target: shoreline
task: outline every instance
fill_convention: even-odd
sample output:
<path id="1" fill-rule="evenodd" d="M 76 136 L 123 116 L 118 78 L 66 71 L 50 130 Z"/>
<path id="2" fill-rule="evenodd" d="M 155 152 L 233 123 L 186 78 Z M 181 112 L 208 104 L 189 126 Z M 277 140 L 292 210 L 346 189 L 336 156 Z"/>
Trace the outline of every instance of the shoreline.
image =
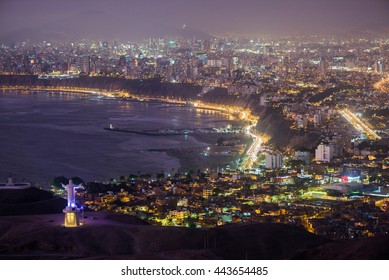
<path id="1" fill-rule="evenodd" d="M 203 170 L 207 169 L 212 170 L 217 170 L 232 164 L 232 162 L 235 158 L 240 156 L 235 149 L 232 154 L 222 154 L 220 150 L 224 148 L 216 146 L 216 139 L 222 135 L 218 133 L 213 135 L 205 133 L 204 134 L 198 135 L 191 134 L 192 137 L 206 147 L 211 146 L 213 151 L 217 148 L 215 152 L 204 157 L 204 149 L 201 147 L 185 148 L 172 148 L 154 152 L 162 152 L 171 157 L 179 161 L 179 166 L 176 170 L 188 171 L 193 170 L 197 171 L 198 169 Z M 116 96 L 117 92 L 98 91 L 94 89 L 80 89 L 58 88 L 17 87 L 1 87 L 0 89 L 4 91 L 27 91 L 31 92 L 35 91 L 52 92 L 70 92 L 83 94 L 97 94 L 119 100 L 133 102 L 154 102 L 170 104 L 178 106 L 192 106 L 186 101 L 180 101 L 169 99 L 151 98 L 143 100 L 138 100 L 142 98 L 134 98 L 128 99 L 128 96 L 123 97 L 120 92 Z M 237 120 L 235 115 L 223 108 L 216 108 L 197 106 L 196 109 L 213 110 L 224 113 L 233 117 L 233 120 L 220 120 L 220 122 L 227 122 L 231 121 L 236 122 L 246 122 L 242 120 Z M 244 133 L 240 133 L 239 136 L 244 136 Z M 155 169 L 154 173 L 158 171 Z"/>
<path id="2" fill-rule="evenodd" d="M 0 90 L 17 91 L 17 90 L 24 91 L 57 91 L 79 93 L 92 94 L 96 94 L 108 97 L 131 101 L 150 102 L 155 101 L 155 102 L 171 104 L 188 106 L 192 105 L 194 108 L 207 110 L 211 110 L 221 112 L 230 115 L 234 117 L 238 116 L 249 121 L 257 120 L 259 117 L 254 115 L 246 109 L 239 106 L 237 107 L 227 106 L 229 105 L 211 104 L 205 103 L 201 101 L 181 100 L 170 98 L 154 97 L 146 95 L 141 95 L 133 94 L 123 90 L 117 90 L 111 91 L 103 90 L 95 88 L 61 87 L 48 87 L 26 86 L 0 86 Z M 132 100 L 127 100 L 130 98 Z"/>

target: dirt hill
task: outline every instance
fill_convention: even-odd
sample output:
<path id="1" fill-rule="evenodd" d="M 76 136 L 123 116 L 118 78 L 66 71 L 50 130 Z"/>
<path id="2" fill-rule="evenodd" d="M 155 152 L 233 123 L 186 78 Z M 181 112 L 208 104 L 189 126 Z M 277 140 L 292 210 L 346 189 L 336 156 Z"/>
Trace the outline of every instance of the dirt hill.
<path id="1" fill-rule="evenodd" d="M 25 189 L 0 189 L 0 216 L 17 215 L 35 214 L 39 214 L 62 213 L 62 211 L 66 205 L 66 200 L 62 198 L 53 196 L 52 194 L 48 192 L 34 187 L 32 187 Z"/>
<path id="2" fill-rule="evenodd" d="M 0 190 L 0 259 L 389 259 L 389 236 L 380 236 L 361 240 L 331 241 L 312 234 L 301 228 L 284 224 L 262 223 L 232 224 L 209 229 L 152 226 L 136 217 L 108 212 L 88 212 L 79 215 L 83 226 L 76 228 L 63 228 L 64 215 L 62 211 L 66 204 L 64 199 L 55 197 L 50 193 L 33 187 L 22 190 Z"/>

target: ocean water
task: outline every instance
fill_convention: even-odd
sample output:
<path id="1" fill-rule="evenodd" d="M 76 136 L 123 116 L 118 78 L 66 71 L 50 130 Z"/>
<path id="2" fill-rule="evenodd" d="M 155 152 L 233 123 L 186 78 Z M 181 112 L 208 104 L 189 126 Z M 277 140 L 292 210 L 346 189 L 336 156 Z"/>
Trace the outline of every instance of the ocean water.
<path id="1" fill-rule="evenodd" d="M 183 147 L 192 147 L 204 146 L 208 144 L 197 141 L 194 137 L 181 135 L 171 136 L 153 136 L 116 132 L 104 130 L 110 124 L 124 129 L 135 130 L 186 128 L 219 126 L 224 121 L 228 122 L 228 116 L 220 112 L 208 111 L 162 103 L 150 103 L 104 98 L 98 95 L 78 93 L 54 92 L 32 92 L 0 91 L 0 181 L 4 181 L 9 174 L 20 180 L 24 178 L 28 181 L 45 184 L 62 175 L 68 177 L 78 176 L 87 181 L 97 180 L 102 181 L 115 177 L 143 172 L 156 173 L 162 171 L 167 172 L 180 167 L 184 169 L 178 159 L 169 156 L 164 152 L 149 150 Z"/>

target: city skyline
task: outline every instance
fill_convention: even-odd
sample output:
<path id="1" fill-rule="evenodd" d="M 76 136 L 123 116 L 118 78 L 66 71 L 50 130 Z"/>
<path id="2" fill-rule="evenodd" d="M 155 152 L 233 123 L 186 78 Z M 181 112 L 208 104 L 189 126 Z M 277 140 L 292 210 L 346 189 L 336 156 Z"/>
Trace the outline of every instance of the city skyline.
<path id="1" fill-rule="evenodd" d="M 389 3 L 381 0 L 364 1 L 360 0 L 328 1 L 247 0 L 239 1 L 138 0 L 90 1 L 7 0 L 0 3 L 0 132 L 0 193 L 0 258 L 57 259 L 225 259 L 243 260 L 274 259 L 388 259 L 389 224 Z M 267 266 L 246 270 L 228 267 L 214 269 L 214 275 L 266 275 Z M 127 266 L 122 275 L 131 273 Z"/>
<path id="2" fill-rule="evenodd" d="M 128 1 L 117 0 L 108 2 L 102 1 L 49 1 L 45 0 L 29 1 L 20 0 L 14 1 L 5 0 L 0 3 L 0 41 L 24 40 L 29 37 L 35 37 L 39 40 L 46 36 L 49 41 L 53 38 L 68 39 L 79 39 L 85 37 L 93 39 L 120 40 L 139 40 L 151 37 L 172 36 L 183 35 L 180 31 L 184 26 L 189 29 L 194 29 L 188 35 L 207 33 L 217 35 L 237 34 L 251 36 L 308 34 L 312 35 L 323 33 L 372 29 L 380 31 L 389 27 L 389 21 L 387 15 L 389 11 L 389 5 L 386 1 L 378 0 L 369 1 L 355 0 L 337 1 L 308 1 L 304 0 L 292 1 L 279 0 L 273 1 L 255 1 L 251 0 L 239 1 L 203 1 L 179 1 L 175 0 L 159 1 L 140 1 L 136 0 Z"/>

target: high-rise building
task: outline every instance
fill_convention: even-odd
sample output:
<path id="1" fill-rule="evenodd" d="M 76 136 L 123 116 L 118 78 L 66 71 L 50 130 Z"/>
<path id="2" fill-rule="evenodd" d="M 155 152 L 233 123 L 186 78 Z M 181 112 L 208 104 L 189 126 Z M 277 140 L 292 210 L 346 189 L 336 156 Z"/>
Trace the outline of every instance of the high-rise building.
<path id="1" fill-rule="evenodd" d="M 266 106 L 267 104 L 267 94 L 265 93 L 261 95 L 260 98 L 260 106 Z"/>
<path id="2" fill-rule="evenodd" d="M 102 48 L 106 50 L 109 48 L 109 43 L 107 41 L 103 41 L 102 44 Z"/>
<path id="3" fill-rule="evenodd" d="M 319 72 L 323 75 L 325 75 L 327 71 L 329 66 L 327 61 L 325 59 L 321 59 L 319 65 Z"/>
<path id="4" fill-rule="evenodd" d="M 316 161 L 329 162 L 332 160 L 333 156 L 334 149 L 333 146 L 326 144 L 321 143 L 316 149 L 315 152 Z"/>
<path id="5" fill-rule="evenodd" d="M 297 121 L 297 127 L 301 129 L 307 127 L 308 125 L 308 120 L 307 116 L 299 116 L 298 120 Z"/>
<path id="6" fill-rule="evenodd" d="M 203 191 L 203 197 L 207 199 L 208 197 L 213 195 L 213 190 L 210 188 L 204 188 Z"/>
<path id="7" fill-rule="evenodd" d="M 374 71 L 377 73 L 382 74 L 383 72 L 383 63 L 381 61 L 377 61 L 374 66 Z"/>
<path id="8" fill-rule="evenodd" d="M 211 44 L 210 39 L 207 39 L 203 41 L 202 48 L 204 52 L 209 52 L 211 48 Z"/>
<path id="9" fill-rule="evenodd" d="M 321 114 L 315 114 L 313 120 L 314 120 L 314 124 L 317 125 L 322 121 L 322 117 Z"/>
<path id="10" fill-rule="evenodd" d="M 87 74 L 91 73 L 90 72 L 90 57 L 89 55 L 85 55 L 81 57 L 81 72 L 83 72 Z"/>
<path id="11" fill-rule="evenodd" d="M 274 169 L 281 168 L 283 164 L 283 158 L 281 155 L 277 154 L 267 154 L 266 157 L 266 168 L 270 169 Z"/>

